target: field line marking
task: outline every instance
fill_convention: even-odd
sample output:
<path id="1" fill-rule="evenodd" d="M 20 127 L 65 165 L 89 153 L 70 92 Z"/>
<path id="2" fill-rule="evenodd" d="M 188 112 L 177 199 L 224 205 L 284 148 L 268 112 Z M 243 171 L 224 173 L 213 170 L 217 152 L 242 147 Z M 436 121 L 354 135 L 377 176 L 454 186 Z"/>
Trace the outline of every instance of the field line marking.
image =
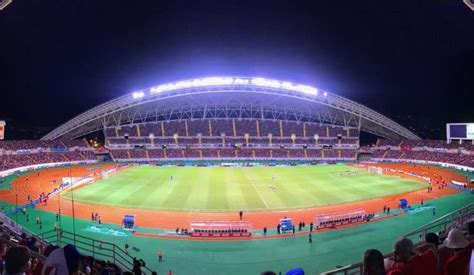
<path id="1" fill-rule="evenodd" d="M 270 208 L 264 199 L 262 195 L 254 183 L 251 180 L 251 183 L 254 188 L 257 192 L 260 198 L 263 202 L 265 205 L 267 209 L 271 209 Z"/>

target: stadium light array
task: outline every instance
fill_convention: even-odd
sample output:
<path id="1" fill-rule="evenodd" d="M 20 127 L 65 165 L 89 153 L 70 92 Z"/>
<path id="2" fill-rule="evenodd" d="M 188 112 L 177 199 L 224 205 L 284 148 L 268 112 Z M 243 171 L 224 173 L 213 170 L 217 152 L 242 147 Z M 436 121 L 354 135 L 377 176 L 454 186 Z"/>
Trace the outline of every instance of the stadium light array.
<path id="1" fill-rule="evenodd" d="M 223 77 L 209 77 L 207 78 L 202 78 L 165 84 L 150 88 L 150 94 L 155 94 L 182 89 L 198 87 L 232 85 L 252 85 L 273 88 L 282 89 L 299 92 L 307 95 L 316 96 L 318 95 L 318 89 L 310 86 L 296 84 L 289 82 L 275 80 L 257 77 L 258 78 L 245 78 Z M 144 96 L 143 92 L 133 92 L 133 97 L 137 99 Z M 324 94 L 326 97 L 327 93 Z"/>
<path id="2" fill-rule="evenodd" d="M 134 99 L 144 98 L 143 97 L 145 96 L 144 92 L 140 91 L 142 92 L 133 92 L 133 93 L 132 95 Z"/>

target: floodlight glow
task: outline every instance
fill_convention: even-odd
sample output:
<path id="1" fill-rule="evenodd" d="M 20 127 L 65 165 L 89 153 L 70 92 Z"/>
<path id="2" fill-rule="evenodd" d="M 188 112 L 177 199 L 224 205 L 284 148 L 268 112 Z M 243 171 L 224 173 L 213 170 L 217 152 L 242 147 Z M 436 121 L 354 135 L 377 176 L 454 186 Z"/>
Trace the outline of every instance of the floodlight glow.
<path id="1" fill-rule="evenodd" d="M 283 82 L 282 84 L 282 88 L 299 92 L 304 93 L 310 95 L 316 96 L 318 94 L 318 90 L 315 88 L 309 86 L 303 85 L 299 85 L 288 82 Z"/>
<path id="2" fill-rule="evenodd" d="M 275 80 L 271 80 L 262 78 L 253 78 L 251 81 L 253 85 L 268 87 L 277 88 L 281 88 L 282 84 L 281 82 Z"/>
<path id="3" fill-rule="evenodd" d="M 328 95 L 327 92 L 324 92 L 323 96 L 324 95 L 326 97 Z"/>
<path id="4" fill-rule="evenodd" d="M 187 88 L 207 86 L 229 85 L 233 83 L 234 79 L 230 77 L 209 77 L 207 78 L 197 79 L 186 81 L 182 81 L 174 83 L 166 84 L 150 88 L 150 93 L 158 93 L 175 90 Z"/>
<path id="5" fill-rule="evenodd" d="M 249 80 L 247 79 L 245 79 L 235 78 L 233 82 L 233 84 L 238 85 L 245 85 L 249 84 Z"/>
<path id="6" fill-rule="evenodd" d="M 253 85 L 263 87 L 275 88 L 280 89 L 285 89 L 291 91 L 299 92 L 307 95 L 316 96 L 318 93 L 318 89 L 310 86 L 296 84 L 289 82 L 285 82 L 269 79 L 259 77 L 253 78 L 243 78 L 221 77 L 209 77 L 205 78 L 202 78 L 172 83 L 165 84 L 153 87 L 149 90 L 151 94 L 155 94 L 170 91 L 189 88 L 210 86 L 233 85 Z"/>
<path id="7" fill-rule="evenodd" d="M 132 95 L 134 99 L 138 99 L 144 97 L 145 93 L 144 95 L 144 92 L 133 92 L 133 93 Z"/>

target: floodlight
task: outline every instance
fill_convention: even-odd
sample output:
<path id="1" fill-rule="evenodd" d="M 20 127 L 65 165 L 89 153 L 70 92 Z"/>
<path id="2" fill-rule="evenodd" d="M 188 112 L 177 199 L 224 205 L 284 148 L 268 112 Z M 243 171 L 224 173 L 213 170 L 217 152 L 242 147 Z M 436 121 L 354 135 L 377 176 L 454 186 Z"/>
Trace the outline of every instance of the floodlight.
<path id="1" fill-rule="evenodd" d="M 324 92 L 323 96 L 324 95 L 326 97 L 328 95 L 327 92 Z"/>
<path id="2" fill-rule="evenodd" d="M 251 80 L 252 84 L 259 86 L 262 86 L 276 88 L 281 88 L 282 85 L 281 82 L 278 81 L 261 78 L 254 78 Z"/>
<path id="3" fill-rule="evenodd" d="M 135 99 L 143 98 L 145 94 L 143 93 L 145 92 L 140 91 L 138 92 L 133 92 L 132 97 L 133 95 L 134 100 Z"/>

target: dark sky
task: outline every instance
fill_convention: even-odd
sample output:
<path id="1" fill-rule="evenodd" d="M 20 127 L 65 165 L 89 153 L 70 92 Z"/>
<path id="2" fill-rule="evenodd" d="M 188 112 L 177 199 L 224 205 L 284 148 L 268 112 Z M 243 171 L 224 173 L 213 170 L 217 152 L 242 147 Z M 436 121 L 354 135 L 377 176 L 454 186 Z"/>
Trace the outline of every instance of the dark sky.
<path id="1" fill-rule="evenodd" d="M 12 4 L 0 13 L 0 90 L 1 96 L 0 119 L 7 120 L 7 138 L 34 138 L 89 108 L 132 91 L 171 81 L 211 75 L 227 75 L 262 76 L 313 85 L 364 104 L 394 119 L 425 137 L 444 138 L 445 122 L 474 122 L 474 13 L 459 0 L 393 1 L 302 1 L 254 0 L 186 1 L 24 0 L 14 0 Z"/>

